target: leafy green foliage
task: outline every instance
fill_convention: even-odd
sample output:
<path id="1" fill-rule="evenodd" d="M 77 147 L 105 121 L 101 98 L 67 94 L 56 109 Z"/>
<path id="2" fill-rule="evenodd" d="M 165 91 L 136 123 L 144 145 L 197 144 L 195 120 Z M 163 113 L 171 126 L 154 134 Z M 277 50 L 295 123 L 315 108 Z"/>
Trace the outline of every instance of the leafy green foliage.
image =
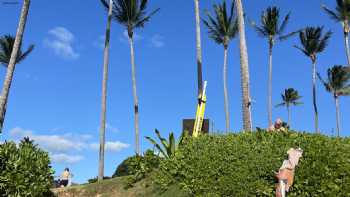
<path id="1" fill-rule="evenodd" d="M 238 32 L 238 21 L 236 15 L 234 11 L 234 3 L 232 2 L 230 7 L 230 11 L 228 14 L 227 10 L 226 1 L 225 1 L 221 4 L 214 4 L 215 17 L 213 17 L 208 11 L 206 14 L 208 18 L 207 20 L 203 19 L 202 20 L 205 25 L 208 29 L 209 30 L 208 32 L 210 36 L 216 43 L 225 45 L 223 47 L 227 47 L 230 40 L 236 36 Z"/>
<path id="2" fill-rule="evenodd" d="M 1 64 L 7 67 L 10 61 L 11 55 L 13 48 L 15 40 L 15 37 L 10 35 L 5 35 L 0 38 L 0 64 Z M 30 45 L 28 49 L 24 52 L 20 51 L 19 50 L 17 58 L 16 63 L 20 63 L 22 61 L 31 53 L 34 48 L 34 45 Z"/>
<path id="3" fill-rule="evenodd" d="M 161 158 L 159 156 L 155 155 L 153 151 L 151 150 L 147 150 L 144 154 L 144 156 L 136 155 L 128 158 L 121 163 L 117 168 L 115 172 L 112 177 L 130 176 L 129 180 L 126 187 L 131 187 L 135 183 L 143 179 L 144 178 L 155 169 L 157 169 L 159 166 Z"/>
<path id="4" fill-rule="evenodd" d="M 169 158 L 174 156 L 178 147 L 183 141 L 187 136 L 188 138 L 188 132 L 186 131 L 183 132 L 177 144 L 173 132 L 170 132 L 169 135 L 168 140 L 167 140 L 161 136 L 159 131 L 156 128 L 155 132 L 158 138 L 161 143 L 160 144 L 156 142 L 157 141 L 152 138 L 147 136 L 145 137 L 150 143 L 154 145 L 157 150 L 166 158 Z"/>
<path id="5" fill-rule="evenodd" d="M 15 197 L 19 196 L 23 197 L 30 196 L 50 196 L 50 189 L 53 183 L 53 171 L 50 165 L 48 153 L 43 151 L 28 138 L 26 138 L 17 145 L 13 142 L 5 142 L 4 144 L 0 144 L 0 196 L 7 197 Z"/>
<path id="6" fill-rule="evenodd" d="M 343 22 L 341 23 L 349 22 L 350 14 L 350 1 L 348 0 L 336 0 L 337 4 L 336 8 L 334 11 L 324 5 L 322 5 L 322 7 L 324 10 L 330 17 L 332 19 L 336 22 Z"/>
<path id="7" fill-rule="evenodd" d="M 282 100 L 283 102 L 277 105 L 276 107 L 285 106 L 290 107 L 288 106 L 294 105 L 298 105 L 303 104 L 298 100 L 302 98 L 299 94 L 298 91 L 292 88 L 288 88 L 287 90 L 286 88 L 283 94 L 281 94 Z"/>
<path id="8" fill-rule="evenodd" d="M 323 27 L 306 27 L 305 29 L 299 32 L 299 36 L 302 47 L 296 46 L 294 46 L 306 55 L 312 59 L 312 61 L 316 61 L 316 55 L 324 51 L 328 44 L 328 42 L 332 34 L 331 30 L 327 32 L 323 35 Z"/>
<path id="9" fill-rule="evenodd" d="M 158 9 L 157 9 L 153 11 L 149 14 L 148 15 L 146 11 L 148 0 L 113 0 L 113 18 L 119 23 L 127 28 L 130 39 L 133 35 L 133 29 L 136 28 L 144 27 L 145 23 L 149 21 L 152 16 L 157 12 L 160 10 Z M 108 10 L 109 6 L 108 0 L 101 0 L 102 3 Z"/>
<path id="10" fill-rule="evenodd" d="M 349 72 L 347 67 L 342 66 L 338 65 L 335 65 L 335 66 L 327 70 L 327 81 L 323 79 L 319 73 L 318 74 L 319 79 L 321 80 L 325 87 L 327 91 L 331 93 L 336 97 L 344 95 L 349 95 L 350 93 L 350 72 Z"/>
<path id="11" fill-rule="evenodd" d="M 280 12 L 279 8 L 275 7 L 268 7 L 261 15 L 261 24 L 259 25 L 252 21 L 250 23 L 254 28 L 260 36 L 268 38 L 270 44 L 273 45 L 274 43 L 275 38 L 277 35 L 279 40 L 284 40 L 297 33 L 298 32 L 292 32 L 286 35 L 282 35 L 284 32 L 290 18 L 290 13 L 287 14 L 284 18 L 282 22 L 280 22 L 281 18 L 280 16 Z"/>
<path id="12" fill-rule="evenodd" d="M 303 149 L 304 153 L 296 169 L 295 180 L 294 184 L 291 189 L 289 196 L 346 196 L 350 195 L 350 138 L 339 139 L 318 135 L 289 132 L 285 133 L 281 132 L 256 132 L 250 133 L 233 134 L 225 136 L 215 135 L 203 135 L 196 139 L 191 139 L 187 141 L 181 147 L 175 157 L 162 161 L 157 176 L 156 182 L 165 188 L 175 183 L 180 185 L 182 189 L 192 196 L 274 196 L 274 184 L 275 186 L 274 173 L 279 169 L 287 155 L 286 154 L 287 150 L 292 147 L 299 147 Z"/>

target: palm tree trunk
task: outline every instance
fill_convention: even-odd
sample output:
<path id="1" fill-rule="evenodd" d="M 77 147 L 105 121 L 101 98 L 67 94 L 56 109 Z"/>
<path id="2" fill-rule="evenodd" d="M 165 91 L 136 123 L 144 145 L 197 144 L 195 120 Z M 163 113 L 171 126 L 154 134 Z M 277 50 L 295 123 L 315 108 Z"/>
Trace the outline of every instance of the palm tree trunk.
<path id="1" fill-rule="evenodd" d="M 349 37 L 347 32 L 344 36 L 345 42 L 346 52 L 348 64 L 349 67 L 350 64 L 350 56 L 349 41 Z"/>
<path id="2" fill-rule="evenodd" d="M 340 137 L 340 118 L 339 105 L 339 101 L 338 96 L 333 97 L 335 98 L 336 112 L 336 116 L 337 132 L 337 136 Z"/>
<path id="3" fill-rule="evenodd" d="M 313 72 L 312 77 L 313 95 L 313 99 L 314 115 L 315 115 L 314 119 L 315 127 L 315 131 L 316 133 L 320 133 L 318 125 L 318 111 L 317 106 L 316 89 L 316 60 L 313 60 L 312 63 L 313 63 L 312 68 Z"/>
<path id="4" fill-rule="evenodd" d="M 290 106 L 287 105 L 287 109 L 288 119 L 288 125 L 291 129 L 291 119 Z"/>
<path id="5" fill-rule="evenodd" d="M 345 44 L 347 58 L 349 68 L 350 66 L 350 56 L 349 41 L 349 26 L 347 21 L 345 21 L 344 26 L 344 36 Z"/>
<path id="6" fill-rule="evenodd" d="M 29 9 L 30 5 L 30 0 L 24 0 L 19 23 L 17 30 L 16 36 L 11 56 L 7 69 L 7 71 L 4 82 L 0 98 L 0 133 L 2 132 L 3 128 L 4 118 L 5 120 L 6 109 L 9 93 L 15 68 L 16 61 L 18 54 L 21 45 L 24 32 L 28 14 Z"/>
<path id="7" fill-rule="evenodd" d="M 240 60 L 241 78 L 242 100 L 243 125 L 244 130 L 247 131 L 252 131 L 251 112 L 251 103 L 250 92 L 249 75 L 249 71 L 248 56 L 246 42 L 245 34 L 244 15 L 243 8 L 241 0 L 235 0 L 236 4 L 237 13 L 238 17 L 240 41 Z"/>
<path id="8" fill-rule="evenodd" d="M 102 104 L 100 128 L 100 138 L 99 159 L 98 180 L 99 181 L 103 180 L 104 174 L 104 164 L 105 144 L 105 138 L 106 116 L 106 104 L 107 92 L 108 70 L 109 58 L 110 38 L 110 34 L 112 15 L 112 8 L 113 2 L 114 1 L 110 0 L 106 31 L 105 37 L 104 58 L 103 71 L 102 92 Z"/>
<path id="9" fill-rule="evenodd" d="M 134 107 L 134 117 L 135 137 L 135 151 L 137 155 L 140 155 L 139 135 L 139 107 L 137 93 L 136 75 L 135 60 L 134 49 L 134 45 L 133 36 L 130 36 L 129 34 L 130 50 L 131 55 L 132 73 L 132 85 L 133 89 Z"/>
<path id="10" fill-rule="evenodd" d="M 197 62 L 197 71 L 198 89 L 198 98 L 200 98 L 203 90 L 203 86 L 202 67 L 202 57 L 201 40 L 200 21 L 199 0 L 194 0 L 195 5 L 195 9 L 196 27 L 196 44 Z"/>
<path id="11" fill-rule="evenodd" d="M 223 77 L 224 95 L 224 103 L 226 122 L 226 132 L 227 134 L 230 130 L 230 123 L 229 106 L 228 96 L 227 85 L 227 46 L 225 46 L 224 49 L 224 60 L 223 73 Z"/>
<path id="12" fill-rule="evenodd" d="M 268 129 L 272 124 L 272 52 L 273 46 L 272 41 L 270 38 L 269 47 L 269 70 L 268 89 Z"/>

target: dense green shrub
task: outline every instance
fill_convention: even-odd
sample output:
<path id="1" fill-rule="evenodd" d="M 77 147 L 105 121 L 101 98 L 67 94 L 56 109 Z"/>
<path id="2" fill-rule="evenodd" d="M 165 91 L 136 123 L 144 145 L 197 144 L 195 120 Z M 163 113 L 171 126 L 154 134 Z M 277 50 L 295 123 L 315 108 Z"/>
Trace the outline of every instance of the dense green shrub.
<path id="1" fill-rule="evenodd" d="M 41 197 L 50 195 L 50 188 L 53 182 L 53 171 L 50 165 L 49 157 L 47 152 L 45 152 L 27 138 L 26 138 L 17 145 L 13 142 L 5 142 L 4 144 L 0 144 L 0 196 L 7 197 L 15 197 L 19 196 L 23 197 L 30 196 Z"/>
<path id="2" fill-rule="evenodd" d="M 132 187 L 135 183 L 143 179 L 152 172 L 153 172 L 153 170 L 158 168 L 160 163 L 161 158 L 157 155 L 156 156 L 152 150 L 147 150 L 144 154 L 143 156 L 137 155 L 128 158 L 121 163 L 117 168 L 113 176 L 114 177 L 129 176 L 127 181 L 125 187 L 126 188 Z"/>
<path id="3" fill-rule="evenodd" d="M 117 168 L 112 177 L 119 177 L 124 176 L 135 175 L 140 174 L 140 176 L 144 176 L 147 173 L 151 172 L 153 169 L 158 168 L 160 161 L 160 157 L 154 154 L 155 153 L 151 150 L 147 150 L 144 154 L 143 156 L 137 155 L 128 158 L 123 161 Z"/>
<path id="4" fill-rule="evenodd" d="M 162 161 L 160 165 L 160 171 L 157 175 L 156 183 L 166 187 L 175 183 L 180 185 L 182 189 L 191 195 L 198 196 L 274 196 L 274 173 L 278 170 L 286 156 L 287 150 L 292 147 L 299 147 L 303 149 L 304 153 L 296 170 L 295 181 L 288 196 L 350 196 L 350 138 L 339 139 L 318 135 L 299 133 L 279 133 L 257 132 L 255 133 L 249 133 L 233 134 L 225 136 L 215 135 L 207 135 L 186 141 L 174 158 Z"/>

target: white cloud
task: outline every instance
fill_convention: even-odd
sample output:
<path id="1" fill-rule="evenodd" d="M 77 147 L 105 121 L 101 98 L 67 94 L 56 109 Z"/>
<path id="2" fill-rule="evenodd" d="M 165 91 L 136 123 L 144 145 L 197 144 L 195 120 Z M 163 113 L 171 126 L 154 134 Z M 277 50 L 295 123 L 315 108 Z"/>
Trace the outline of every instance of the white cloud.
<path id="1" fill-rule="evenodd" d="M 18 127 L 16 127 L 9 132 L 12 137 L 19 138 L 28 137 L 33 140 L 42 148 L 50 152 L 58 153 L 58 152 L 79 151 L 87 147 L 86 143 L 78 140 L 73 140 L 73 137 L 72 140 L 69 136 L 51 135 L 34 135 L 32 131 L 23 129 Z"/>
<path id="2" fill-rule="evenodd" d="M 61 153 L 59 154 L 52 154 L 50 155 L 52 162 L 58 163 L 71 164 L 79 162 L 84 159 L 84 157 L 79 155 L 69 155 Z"/>
<path id="3" fill-rule="evenodd" d="M 131 145 L 123 143 L 119 141 L 114 141 L 116 142 L 106 142 L 105 145 L 105 151 L 114 152 L 118 152 L 129 147 Z M 95 150 L 99 150 L 99 143 L 94 143 L 90 144 L 91 149 Z"/>
<path id="4" fill-rule="evenodd" d="M 151 45 L 156 48 L 160 48 L 164 47 L 165 43 L 164 42 L 164 37 L 160 35 L 156 34 L 157 35 L 152 36 L 151 41 Z"/>
<path id="5" fill-rule="evenodd" d="M 41 147 L 41 148 L 50 153 L 50 156 L 53 162 L 58 163 L 66 163 L 70 164 L 73 163 L 77 163 L 85 158 L 80 154 L 85 154 L 87 150 L 99 151 L 99 143 L 95 143 L 92 141 L 94 136 L 87 134 L 64 133 L 60 135 L 41 135 L 37 134 L 31 130 L 28 130 L 18 127 L 9 130 L 9 136 L 17 142 L 23 138 L 28 137 Z M 105 150 L 109 152 L 118 152 L 129 147 L 131 145 L 123 143 L 119 141 L 107 141 L 105 145 Z M 118 130 L 108 124 L 108 129 L 117 132 Z M 71 154 L 76 154 L 79 153 L 78 155 L 68 155 Z M 2 143 L 0 140 L 0 144 Z"/>
<path id="6" fill-rule="evenodd" d="M 126 43 L 129 43 L 129 39 L 127 30 L 126 29 L 123 33 L 123 37 L 122 35 L 119 39 L 120 42 Z M 143 37 L 134 32 L 133 36 L 134 42 L 135 42 L 139 41 L 143 39 Z"/>
<path id="7" fill-rule="evenodd" d="M 80 55 L 81 54 L 77 53 L 73 47 L 74 38 L 75 38 L 73 34 L 67 29 L 63 27 L 56 27 L 48 31 L 48 33 L 51 38 L 48 38 L 44 40 L 44 45 L 54 50 L 55 54 L 62 57 L 66 59 L 77 59 Z"/>
<path id="8" fill-rule="evenodd" d="M 28 137 L 38 144 L 42 148 L 50 152 L 55 153 L 63 153 L 75 151 L 80 151 L 90 149 L 95 150 L 99 150 L 99 143 L 95 143 L 87 142 L 93 138 L 93 136 L 88 134 L 83 134 L 75 135 L 71 133 L 67 133 L 60 135 L 36 135 L 33 131 L 24 129 L 19 127 L 14 128 L 9 131 L 10 136 L 16 139 L 20 139 L 24 137 Z M 108 141 L 105 145 L 106 151 L 117 152 L 130 146 L 129 144 L 126 144 L 119 141 L 111 142 L 113 141 Z M 118 129 L 113 127 L 109 124 L 107 124 L 107 129 L 112 130 L 110 131 L 118 132 Z"/>
<path id="9" fill-rule="evenodd" d="M 57 39 L 61 41 L 66 43 L 70 43 L 73 42 L 74 38 L 74 35 L 67 29 L 63 27 L 56 27 L 53 29 L 49 30 L 49 34 L 53 35 Z"/>

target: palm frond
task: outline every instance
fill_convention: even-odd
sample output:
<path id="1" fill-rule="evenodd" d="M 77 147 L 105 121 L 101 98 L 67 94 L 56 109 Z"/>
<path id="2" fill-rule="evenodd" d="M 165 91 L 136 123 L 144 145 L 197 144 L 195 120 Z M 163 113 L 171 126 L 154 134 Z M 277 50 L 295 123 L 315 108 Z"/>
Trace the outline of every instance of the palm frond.
<path id="1" fill-rule="evenodd" d="M 340 22 L 342 20 L 340 16 L 336 13 L 327 7 L 326 5 L 322 4 L 321 6 L 322 8 L 326 13 L 327 14 L 331 17 L 330 18 L 337 22 Z"/>
<path id="2" fill-rule="evenodd" d="M 18 63 L 22 62 L 33 50 L 34 49 L 34 45 L 30 45 L 28 49 L 22 54 L 22 52 L 20 52 L 19 56 L 18 54 L 17 63 Z"/>
<path id="3" fill-rule="evenodd" d="M 310 56 L 310 54 L 308 53 L 309 52 L 304 49 L 296 45 L 294 45 L 294 47 L 302 52 L 307 56 Z"/>
<path id="4" fill-rule="evenodd" d="M 146 136 L 145 138 L 152 144 L 154 145 L 159 152 L 161 152 L 161 153 L 163 156 L 168 158 L 168 155 L 166 153 L 161 147 L 153 138 Z"/>
<path id="5" fill-rule="evenodd" d="M 161 136 L 159 130 L 155 129 L 155 132 L 158 138 L 162 144 L 165 149 L 166 149 L 169 145 L 166 139 Z"/>
<path id="6" fill-rule="evenodd" d="M 292 32 L 288 33 L 289 34 L 279 36 L 278 38 L 280 41 L 284 41 L 288 39 L 293 36 L 294 36 L 302 31 L 302 29 Z"/>
<path id="7" fill-rule="evenodd" d="M 282 102 L 284 103 L 280 103 L 274 106 L 277 108 L 278 107 L 282 107 L 286 105 L 286 103 Z"/>
<path id="8" fill-rule="evenodd" d="M 289 12 L 285 17 L 280 27 L 279 26 L 278 34 L 280 35 L 284 33 L 282 32 L 284 32 L 287 25 L 289 21 L 291 13 Z"/>
<path id="9" fill-rule="evenodd" d="M 207 19 L 202 19 L 203 24 L 208 28 L 208 31 L 209 37 L 213 39 L 216 43 L 225 45 L 226 47 L 228 44 L 228 42 L 236 36 L 238 31 L 238 23 L 236 15 L 234 11 L 234 4 L 232 3 L 228 11 L 225 0 L 222 4 L 215 4 L 213 5 L 214 15 L 215 16 L 211 15 L 209 11 L 206 11 L 205 14 Z M 230 13 L 227 12 L 229 11 Z"/>

